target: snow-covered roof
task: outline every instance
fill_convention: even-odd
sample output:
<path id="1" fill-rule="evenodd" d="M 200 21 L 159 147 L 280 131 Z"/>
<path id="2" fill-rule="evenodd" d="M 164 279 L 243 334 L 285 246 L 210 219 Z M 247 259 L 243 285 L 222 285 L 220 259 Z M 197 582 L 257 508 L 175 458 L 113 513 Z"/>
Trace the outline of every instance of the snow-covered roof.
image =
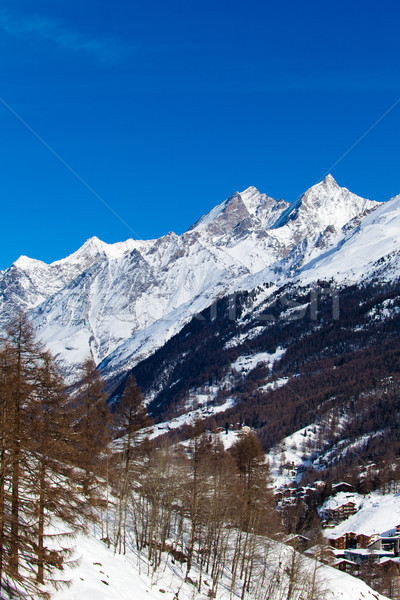
<path id="1" fill-rule="evenodd" d="M 350 488 L 354 487 L 352 485 L 346 482 L 340 482 L 332 485 L 332 489 L 334 489 L 338 487 L 345 486 Z"/>
<path id="2" fill-rule="evenodd" d="M 354 493 L 340 492 L 334 496 L 329 498 L 322 506 L 321 511 L 334 510 L 342 506 L 351 502 L 358 508 L 362 505 L 363 499 L 361 495 Z"/>

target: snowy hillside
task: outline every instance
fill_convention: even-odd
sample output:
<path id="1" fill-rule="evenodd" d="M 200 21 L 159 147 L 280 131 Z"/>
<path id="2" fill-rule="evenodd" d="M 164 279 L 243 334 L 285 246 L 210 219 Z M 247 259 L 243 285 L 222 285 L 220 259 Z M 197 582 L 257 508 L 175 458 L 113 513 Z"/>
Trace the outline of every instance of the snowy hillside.
<path id="1" fill-rule="evenodd" d="M 62 589 L 54 594 L 54 600 L 92 600 L 96 598 L 107 600 L 157 600 L 165 599 L 196 600 L 207 598 L 207 578 L 205 578 L 201 593 L 196 590 L 191 582 L 184 582 L 184 569 L 181 564 L 168 561 L 165 568 L 155 576 L 147 576 L 147 563 L 143 558 L 139 559 L 136 553 L 129 552 L 125 555 L 117 555 L 103 543 L 91 536 L 80 536 L 76 541 L 76 556 L 79 560 L 79 566 L 75 569 L 66 571 L 64 576 L 72 581 L 71 587 Z M 383 596 L 374 591 L 361 581 L 347 574 L 323 565 L 319 573 L 328 600 L 384 600 Z M 217 592 L 216 600 L 226 600 L 230 599 L 229 580 L 225 579 Z M 196 579 L 196 572 L 194 571 L 191 580 Z"/>
<path id="2" fill-rule="evenodd" d="M 152 353 L 187 323 L 191 317 L 210 305 L 214 299 L 239 289 L 250 289 L 265 281 L 280 285 L 297 278 L 308 282 L 322 276 L 333 277 L 339 281 L 360 278 L 378 268 L 376 263 L 387 255 L 390 266 L 389 278 L 399 271 L 397 256 L 399 243 L 396 234 L 400 217 L 399 197 L 383 205 L 358 197 L 339 185 L 329 175 L 324 181 L 308 190 L 297 202 L 290 204 L 282 200 L 277 201 L 251 187 L 241 193 L 237 192 L 202 218 L 184 234 L 178 236 L 172 232 L 157 240 L 143 241 L 130 240 L 110 245 L 92 237 L 73 255 L 49 265 L 22 256 L 7 270 L 0 274 L 0 323 L 4 326 L 15 310 L 21 308 L 28 312 L 40 337 L 61 360 L 67 375 L 90 351 L 108 377 L 121 373 Z M 380 265 L 381 276 L 385 279 L 385 271 Z"/>

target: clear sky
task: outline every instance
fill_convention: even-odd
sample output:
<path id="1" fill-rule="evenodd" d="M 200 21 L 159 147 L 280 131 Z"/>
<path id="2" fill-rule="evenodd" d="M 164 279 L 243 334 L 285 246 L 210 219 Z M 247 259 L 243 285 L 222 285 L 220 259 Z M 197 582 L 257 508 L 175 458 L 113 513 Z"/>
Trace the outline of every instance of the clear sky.
<path id="1" fill-rule="evenodd" d="M 21 253 L 50 263 L 74 251 L 93 234 L 109 243 L 133 237 L 154 239 L 172 230 L 181 234 L 197 219 L 234 192 L 252 185 L 274 197 L 291 201 L 330 171 L 341 185 L 362 196 L 381 201 L 400 193 L 400 102 L 337 165 L 333 165 L 400 99 L 400 0 L 280 0 L 167 0 L 3 0 L 0 5 L 0 183 L 2 227 L 0 269 L 7 268 Z"/>

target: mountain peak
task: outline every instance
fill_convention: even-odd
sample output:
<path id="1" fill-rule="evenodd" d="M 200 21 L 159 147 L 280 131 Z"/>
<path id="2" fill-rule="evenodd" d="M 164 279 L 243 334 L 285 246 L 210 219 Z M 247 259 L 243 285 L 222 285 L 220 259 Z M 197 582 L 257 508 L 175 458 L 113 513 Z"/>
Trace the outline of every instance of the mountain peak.
<path id="1" fill-rule="evenodd" d="M 346 188 L 341 188 L 332 175 L 328 174 L 321 182 L 310 188 L 284 211 L 272 229 L 278 229 L 291 222 L 295 223 L 295 227 L 303 229 L 310 228 L 315 231 L 322 230 L 329 226 L 339 229 L 351 220 L 369 210 L 376 207 L 379 203 L 362 198 L 352 193 Z"/>
<path id="2" fill-rule="evenodd" d="M 339 187 L 339 186 L 333 176 L 329 173 L 324 178 L 318 185 L 333 186 Z"/>
<path id="3" fill-rule="evenodd" d="M 47 266 L 45 262 L 35 259 L 33 259 L 27 256 L 23 255 L 21 255 L 13 264 L 13 265 L 21 270 L 28 270 L 32 268 L 36 268 L 40 265 L 43 266 Z"/>
<path id="4" fill-rule="evenodd" d="M 255 193 L 258 194 L 260 194 L 259 190 L 254 186 L 250 186 L 241 192 L 237 192 L 235 193 L 240 193 L 241 196 L 251 195 Z"/>
<path id="5" fill-rule="evenodd" d="M 96 236 L 92 236 L 72 255 L 68 258 L 76 257 L 79 258 L 83 256 L 92 258 L 102 255 L 107 256 L 108 259 L 120 258 L 121 257 L 135 249 L 143 245 L 147 246 L 147 245 L 151 244 L 151 241 L 146 242 L 133 240 L 132 238 L 128 238 L 126 241 L 113 243 L 108 243 L 101 240 Z"/>
<path id="6" fill-rule="evenodd" d="M 324 177 L 324 179 L 311 187 L 302 195 L 302 198 L 306 197 L 315 191 L 317 196 L 328 195 L 336 192 L 342 190 L 346 190 L 346 188 L 341 188 L 335 179 L 330 173 Z"/>
<path id="7" fill-rule="evenodd" d="M 92 236 L 92 237 L 85 241 L 85 242 L 82 247 L 82 248 L 89 249 L 103 249 L 104 244 L 105 243 L 96 236 Z"/>

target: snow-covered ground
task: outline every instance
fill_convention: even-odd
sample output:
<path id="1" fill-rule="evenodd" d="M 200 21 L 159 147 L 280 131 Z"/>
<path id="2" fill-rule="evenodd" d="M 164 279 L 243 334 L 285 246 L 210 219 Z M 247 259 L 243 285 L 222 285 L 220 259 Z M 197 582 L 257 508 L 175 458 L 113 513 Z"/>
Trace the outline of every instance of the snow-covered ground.
<path id="1" fill-rule="evenodd" d="M 271 468 L 271 473 L 275 488 L 281 488 L 292 484 L 299 483 L 303 473 L 297 473 L 296 469 L 300 467 L 306 468 L 311 467 L 312 463 L 309 458 L 310 448 L 314 446 L 318 434 L 318 430 L 315 425 L 310 425 L 297 431 L 283 439 L 280 443 L 273 447 L 267 455 L 267 459 Z M 285 468 L 286 463 L 291 468 Z"/>
<path id="2" fill-rule="evenodd" d="M 149 435 L 150 439 L 154 439 L 171 430 L 180 428 L 184 425 L 192 425 L 197 421 L 227 410 L 235 404 L 232 398 L 226 400 L 226 402 L 218 406 L 208 406 L 189 411 L 186 413 L 166 422 L 160 423 L 154 426 L 152 431 Z"/>
<path id="3" fill-rule="evenodd" d="M 237 377 L 246 378 L 249 373 L 259 365 L 262 364 L 268 368 L 270 374 L 273 367 L 274 362 L 280 359 L 286 350 L 278 347 L 274 353 L 263 352 L 259 353 L 242 355 L 232 363 L 225 377 L 219 385 L 214 385 L 204 386 L 200 389 L 191 390 L 190 394 L 186 402 L 186 413 L 163 423 L 159 423 L 152 431 L 149 435 L 153 439 L 168 431 L 182 427 L 184 425 L 191 425 L 197 420 L 206 418 L 224 412 L 233 406 L 236 401 L 232 398 L 228 397 L 224 403 L 219 405 L 213 405 L 220 389 L 232 390 L 235 385 Z M 282 378 L 274 382 L 271 382 L 260 388 L 265 391 L 271 390 L 286 384 L 288 380 L 287 378 Z"/>
<path id="4" fill-rule="evenodd" d="M 54 600 L 150 600 L 171 599 L 175 596 L 172 592 L 162 593 L 157 586 L 152 585 L 151 579 L 144 574 L 139 575 L 139 569 L 135 557 L 115 554 L 102 542 L 90 536 L 81 535 L 77 538 L 75 556 L 79 561 L 79 566 L 74 569 L 66 569 L 65 578 L 71 580 L 72 584 L 70 588 L 64 588 L 54 594 Z"/>
<path id="5" fill-rule="evenodd" d="M 359 508 L 358 512 L 353 515 L 335 527 L 326 530 L 327 537 L 335 537 L 347 532 L 352 532 L 358 534 L 364 534 L 370 536 L 376 534 L 383 534 L 388 535 L 395 532 L 396 526 L 400 525 L 400 492 L 395 494 L 381 494 L 378 492 L 374 492 L 363 497 L 356 494 L 343 494 L 346 497 L 346 501 L 354 501 Z M 338 494 L 332 500 L 338 499 L 342 501 L 342 494 Z"/>
<path id="6" fill-rule="evenodd" d="M 200 593 L 190 582 L 184 582 L 185 566 L 167 561 L 159 573 L 152 577 L 147 574 L 147 565 L 144 559 L 139 559 L 135 552 L 130 551 L 125 555 L 116 554 L 102 542 L 92 536 L 80 535 L 76 540 L 76 550 L 75 555 L 79 560 L 79 566 L 74 569 L 66 568 L 63 574 L 64 578 L 72 581 L 71 587 L 62 589 L 54 593 L 54 600 L 204 600 L 208 597 L 209 583 L 205 574 L 203 587 Z M 326 566 L 321 566 L 317 572 L 324 590 L 326 600 L 384 600 L 383 596 L 372 590 L 363 582 L 347 574 Z M 217 593 L 216 600 L 226 600 L 230 599 L 229 580 L 224 578 Z M 195 568 L 191 574 L 192 581 L 197 579 Z M 310 570 L 315 564 L 307 558 Z"/>
<path id="7" fill-rule="evenodd" d="M 278 361 L 284 354 L 285 350 L 279 347 L 273 354 L 267 352 L 263 352 L 259 353 L 240 356 L 231 366 L 230 373 L 234 371 L 238 372 L 244 377 L 252 370 L 256 368 L 258 365 L 263 364 L 270 368 L 272 367 L 274 362 Z"/>
<path id="8" fill-rule="evenodd" d="M 320 510 L 322 515 L 326 510 L 334 510 L 343 505 L 349 502 L 354 503 L 356 510 L 359 510 L 363 504 L 364 498 L 362 495 L 355 493 L 339 492 L 325 501 Z"/>

